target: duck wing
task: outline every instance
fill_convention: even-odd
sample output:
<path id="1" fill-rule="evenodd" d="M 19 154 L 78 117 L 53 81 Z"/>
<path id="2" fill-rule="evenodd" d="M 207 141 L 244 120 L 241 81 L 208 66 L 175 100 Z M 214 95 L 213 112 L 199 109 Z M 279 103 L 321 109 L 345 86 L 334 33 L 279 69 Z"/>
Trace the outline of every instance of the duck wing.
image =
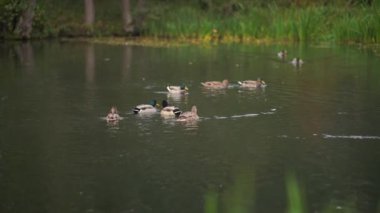
<path id="1" fill-rule="evenodd" d="M 220 85 L 223 83 L 216 81 L 210 81 L 206 82 L 201 83 L 205 86 L 213 86 Z"/>
<path id="2" fill-rule="evenodd" d="M 178 121 L 190 121 L 197 120 L 199 118 L 198 115 L 190 111 L 186 112 L 185 112 L 179 115 L 178 117 Z"/>
<path id="3" fill-rule="evenodd" d="M 153 110 L 155 108 L 151 105 L 147 104 L 139 104 L 141 105 L 137 105 L 133 110 L 133 111 L 135 114 L 139 113 L 143 111 L 149 110 Z"/>

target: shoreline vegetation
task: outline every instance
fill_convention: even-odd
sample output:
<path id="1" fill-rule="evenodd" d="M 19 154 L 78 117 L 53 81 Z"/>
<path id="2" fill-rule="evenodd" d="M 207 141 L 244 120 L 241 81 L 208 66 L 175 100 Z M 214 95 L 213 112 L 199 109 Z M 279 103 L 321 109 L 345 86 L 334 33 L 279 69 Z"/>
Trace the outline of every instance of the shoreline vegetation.
<path id="1" fill-rule="evenodd" d="M 192 44 L 207 43 L 252 43 L 256 44 L 269 43 L 317 43 L 377 45 L 380 41 L 380 0 L 338 0 L 333 3 L 328 1 L 288 0 L 270 1 L 200 0 L 190 3 L 180 0 L 169 1 L 163 0 L 139 1 L 115 1 L 109 2 L 101 0 L 97 1 L 87 0 L 82 1 L 34 0 L 23 1 L 15 0 L 0 0 L 0 40 L 18 40 L 60 38 L 64 38 L 68 40 L 90 40 L 95 42 L 121 44 L 126 42 L 133 43 L 144 43 L 148 45 L 167 43 L 188 43 Z M 21 34 L 23 27 L 21 22 L 29 17 L 34 14 L 31 35 Z M 92 2 L 92 10 L 88 16 L 87 2 Z"/>

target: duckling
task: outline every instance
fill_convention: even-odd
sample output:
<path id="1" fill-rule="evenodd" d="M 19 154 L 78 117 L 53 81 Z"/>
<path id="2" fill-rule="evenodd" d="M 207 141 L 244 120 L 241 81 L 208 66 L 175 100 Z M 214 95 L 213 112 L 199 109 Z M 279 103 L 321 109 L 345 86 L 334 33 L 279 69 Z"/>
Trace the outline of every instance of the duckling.
<path id="1" fill-rule="evenodd" d="M 281 50 L 281 51 L 277 53 L 277 55 L 280 59 L 284 60 L 287 56 L 287 51 L 285 50 Z"/>
<path id="2" fill-rule="evenodd" d="M 226 79 L 221 82 L 217 81 L 215 81 L 201 82 L 201 83 L 205 88 L 214 89 L 224 89 L 228 87 L 229 83 L 230 82 Z"/>
<path id="3" fill-rule="evenodd" d="M 266 86 L 266 83 L 262 80 L 259 78 L 256 80 L 247 80 L 240 82 L 242 81 L 238 81 L 238 84 L 241 86 L 239 87 L 246 88 L 261 88 Z"/>
<path id="4" fill-rule="evenodd" d="M 167 89 L 169 93 L 176 94 L 187 94 L 189 89 L 188 88 L 187 86 L 182 85 L 180 86 L 167 86 Z"/>
<path id="5" fill-rule="evenodd" d="M 158 105 L 156 100 L 152 100 L 148 103 L 150 104 L 141 104 L 136 106 L 133 110 L 134 113 L 137 114 L 148 114 L 157 112 L 157 108 L 156 107 L 160 106 Z"/>
<path id="6" fill-rule="evenodd" d="M 107 122 L 117 122 L 120 118 L 119 114 L 118 113 L 117 108 L 114 106 L 112 106 L 109 113 L 106 118 Z"/>
<path id="7" fill-rule="evenodd" d="M 160 116 L 166 117 L 170 117 L 168 116 L 173 117 L 171 116 L 179 117 L 179 116 L 181 113 L 180 109 L 177 107 L 173 106 L 169 106 L 169 103 L 165 100 L 163 100 L 162 103 L 162 107 L 163 107 L 160 113 L 162 115 Z"/>
<path id="8" fill-rule="evenodd" d="M 199 117 L 197 113 L 197 108 L 194 104 L 194 107 L 193 105 L 191 111 L 184 112 L 180 114 L 177 120 L 178 121 L 184 122 L 191 121 L 195 121 L 199 119 Z"/>
<path id="9" fill-rule="evenodd" d="M 304 62 L 303 60 L 298 57 L 297 57 L 293 59 L 290 63 L 297 67 L 301 66 Z"/>

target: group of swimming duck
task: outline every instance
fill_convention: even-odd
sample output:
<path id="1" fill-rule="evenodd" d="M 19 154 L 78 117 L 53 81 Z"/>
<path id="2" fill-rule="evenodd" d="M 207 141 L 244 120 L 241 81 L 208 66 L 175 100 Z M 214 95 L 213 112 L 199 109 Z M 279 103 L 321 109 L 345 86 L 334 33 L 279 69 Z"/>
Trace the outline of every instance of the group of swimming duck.
<path id="1" fill-rule="evenodd" d="M 191 111 L 183 112 L 178 108 L 179 107 L 169 105 L 167 101 L 163 99 L 162 103 L 162 107 L 160 112 L 161 116 L 165 117 L 166 118 L 176 118 L 177 121 L 194 121 L 199 119 L 196 106 L 192 106 Z M 152 100 L 149 104 L 141 104 L 136 106 L 132 111 L 136 114 L 147 114 L 156 113 L 160 107 L 159 104 L 157 104 L 156 100 Z"/>
<path id="2" fill-rule="evenodd" d="M 301 58 L 297 57 L 294 57 L 296 58 L 292 58 L 294 59 L 290 61 L 290 63 L 297 67 L 300 67 L 304 62 Z M 285 50 L 281 50 L 281 51 L 277 53 L 277 55 L 281 60 L 285 60 L 287 57 L 287 51 Z"/>
<path id="3" fill-rule="evenodd" d="M 166 117 L 170 117 L 174 118 L 178 121 L 182 122 L 191 121 L 195 121 L 199 119 L 196 105 L 192 106 L 191 111 L 182 112 L 178 107 L 169 105 L 169 104 L 166 100 L 162 100 L 162 107 L 160 111 L 161 116 Z M 160 107 L 156 100 L 152 100 L 147 104 L 142 104 L 138 105 L 133 108 L 133 114 L 152 114 L 158 112 Z M 251 80 L 239 81 L 237 82 L 241 88 L 255 89 L 256 88 L 262 88 L 266 86 L 265 82 L 259 78 L 256 80 Z M 204 88 L 213 90 L 226 89 L 229 85 L 229 81 L 226 79 L 222 81 L 213 81 L 201 82 Z M 184 86 L 167 86 L 168 93 L 179 95 L 187 95 L 189 90 L 188 87 L 183 85 Z M 121 119 L 118 113 L 117 108 L 113 106 L 110 111 L 106 118 L 107 122 L 115 122 Z M 297 57 L 290 62 L 295 66 L 300 66 L 304 63 L 301 59 Z M 282 50 L 277 54 L 280 59 L 284 60 L 287 56 L 287 50 Z"/>
<path id="4" fill-rule="evenodd" d="M 163 100 L 161 108 L 160 113 L 163 117 L 172 117 L 179 121 L 185 122 L 188 121 L 195 121 L 199 119 L 196 105 L 192 106 L 191 111 L 183 112 L 176 106 L 172 106 L 165 100 Z M 133 108 L 133 114 L 152 114 L 158 112 L 160 106 L 156 100 L 152 100 L 147 104 L 142 104 L 138 105 Z M 228 88 L 229 82 L 227 79 L 222 81 L 216 81 L 200 82 L 206 89 L 212 89 L 216 90 Z M 258 88 L 266 86 L 265 82 L 260 79 L 254 80 L 239 81 L 238 84 L 243 88 Z M 187 86 L 167 86 L 168 92 L 172 94 L 183 95 L 187 95 L 189 90 Z M 108 122 L 112 122 L 119 121 L 120 117 L 117 111 L 117 108 L 113 106 L 110 111 L 106 118 Z"/>
<path id="5" fill-rule="evenodd" d="M 177 107 L 169 105 L 169 103 L 165 100 L 163 100 L 160 112 L 160 114 L 164 117 L 176 118 L 177 121 L 195 121 L 199 119 L 196 106 L 192 106 L 191 111 L 183 112 Z M 142 104 L 138 105 L 133 108 L 133 113 L 136 114 L 146 115 L 155 113 L 159 111 L 160 107 L 156 100 L 152 100 L 147 104 Z M 188 94 L 188 88 L 185 86 L 167 86 L 167 90 L 171 93 L 175 94 L 184 95 Z M 106 118 L 107 122 L 115 122 L 121 119 L 117 111 L 117 108 L 113 106 L 110 111 Z"/>
<path id="6" fill-rule="evenodd" d="M 169 104 L 166 100 L 162 100 L 162 107 L 160 111 L 161 116 L 168 118 L 168 117 L 172 118 L 176 118 L 177 121 L 183 121 L 181 122 L 191 121 L 195 121 L 199 119 L 196 106 L 192 106 L 191 111 L 183 112 L 178 108 L 179 107 L 169 105 Z M 133 113 L 135 114 L 139 114 L 143 115 L 152 114 L 158 112 L 160 106 L 157 102 L 156 100 L 152 100 L 147 104 L 142 104 L 138 105 L 133 108 Z M 111 107 L 110 111 L 106 118 L 107 122 L 115 122 L 119 121 L 121 117 L 119 115 L 115 106 Z"/>

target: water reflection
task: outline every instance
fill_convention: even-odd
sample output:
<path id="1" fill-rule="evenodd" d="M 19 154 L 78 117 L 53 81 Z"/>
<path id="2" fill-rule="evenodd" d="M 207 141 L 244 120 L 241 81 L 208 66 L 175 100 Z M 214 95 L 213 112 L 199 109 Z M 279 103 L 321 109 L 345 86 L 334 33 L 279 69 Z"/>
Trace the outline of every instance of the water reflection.
<path id="1" fill-rule="evenodd" d="M 177 103 L 175 104 L 179 103 L 183 103 L 187 105 L 188 103 L 188 98 L 189 94 L 179 94 L 171 93 L 167 93 L 167 98 L 169 101 L 170 102 Z"/>
<path id="2" fill-rule="evenodd" d="M 83 91 L 84 95 L 83 98 L 84 104 L 86 109 L 89 110 L 94 107 L 94 103 L 96 95 L 96 90 L 95 92 L 96 84 L 95 80 L 96 70 L 96 66 L 95 49 L 94 44 L 90 43 L 89 43 L 84 46 L 84 66 L 85 86 L 85 90 Z"/>
<path id="3" fill-rule="evenodd" d="M 244 88 L 239 88 L 239 90 L 237 90 L 237 96 L 239 99 L 246 100 L 256 100 L 266 102 L 268 101 L 268 97 L 265 91 L 267 90 L 264 88 L 252 88 L 248 89 Z"/>
<path id="4" fill-rule="evenodd" d="M 121 69 L 122 67 L 122 77 L 123 81 L 127 80 L 129 78 L 131 70 L 132 56 L 132 47 L 128 45 L 125 45 L 123 52 L 123 57 L 122 64 Z"/>
<path id="5" fill-rule="evenodd" d="M 223 95 L 227 94 L 227 89 L 216 89 L 202 88 L 202 93 L 206 96 L 211 97 Z"/>
<path id="6" fill-rule="evenodd" d="M 252 95 L 263 95 L 265 94 L 265 90 L 267 89 L 264 88 L 239 88 L 238 93 L 244 94 L 247 95 L 247 94 Z"/>
<path id="7" fill-rule="evenodd" d="M 379 171 L 375 162 L 379 162 L 379 81 L 379 59 L 351 50 L 333 49 L 323 50 L 312 48 L 305 51 L 305 56 L 325 56 L 336 50 L 336 59 L 307 64 L 307 72 L 293 72 L 293 65 L 276 60 L 276 69 L 267 59 L 277 48 L 265 46 L 214 47 L 206 50 L 200 47 L 171 48 L 155 48 L 96 45 L 46 44 L 41 55 L 39 47 L 16 53 L 17 66 L 6 60 L 0 60 L 12 75 L 2 74 L 0 91 L 6 91 L 7 99 L 1 107 L 0 177 L 1 199 L 0 211 L 24 212 L 28 210 L 38 212 L 41 206 L 47 206 L 47 210 L 65 207 L 64 212 L 83 211 L 110 212 L 137 211 L 145 207 L 160 212 L 201 212 L 205 203 L 218 208 L 217 212 L 242 211 L 269 212 L 285 212 L 287 205 L 284 176 L 288 168 L 294 168 L 307 186 L 308 212 L 319 212 L 334 199 L 344 203 L 348 194 L 360 195 L 354 199 L 361 207 L 360 212 L 371 212 L 373 201 L 378 199 L 376 191 L 379 187 Z M 174 119 L 164 119 L 158 114 L 146 116 L 124 113 L 141 100 L 150 100 L 156 96 L 166 98 L 182 109 L 188 108 L 191 103 L 202 108 L 200 122 L 178 122 Z M 215 91 L 201 89 L 199 83 L 190 85 L 190 95 L 175 97 L 162 92 L 167 82 L 199 82 L 203 79 L 247 79 L 259 75 L 272 83 L 266 90 L 244 90 L 236 87 Z M 127 118 L 114 125 L 96 119 L 112 104 L 116 104 Z M 243 175 L 255 168 L 254 182 L 247 182 L 233 169 L 243 164 L 248 165 L 242 170 Z M 17 71 L 33 64 L 32 76 L 18 75 Z M 246 197 L 255 203 L 255 207 L 245 206 Z M 249 190 L 253 184 L 256 196 L 252 199 Z M 113 59 L 106 63 L 102 59 L 102 53 Z M 196 63 L 185 67 L 190 59 Z M 50 202 L 49 195 L 57 198 Z M 142 83 L 141 77 L 150 79 Z M 25 200 L 30 201 L 26 209 Z M 234 67 L 238 62 L 239 70 Z"/>
<path id="8" fill-rule="evenodd" d="M 90 84 L 94 83 L 95 77 L 95 68 L 96 70 L 95 61 L 95 55 L 94 44 L 90 43 L 86 45 L 85 50 L 85 76 L 86 82 Z"/>
<path id="9" fill-rule="evenodd" d="M 139 130 L 139 135 L 151 135 L 157 124 L 157 118 L 159 118 L 159 113 L 148 113 L 144 114 L 135 114 L 132 116 L 131 116 L 136 124 Z"/>
<path id="10" fill-rule="evenodd" d="M 185 128 L 185 130 L 190 131 L 197 130 L 199 127 L 199 122 L 201 121 L 197 120 L 193 120 L 189 121 L 180 121 L 182 122 L 176 121 L 176 123 L 177 123 Z"/>
<path id="11" fill-rule="evenodd" d="M 112 133 L 113 134 L 119 133 L 117 132 L 120 130 L 119 121 L 108 121 L 107 120 L 106 125 L 108 128 L 108 132 Z"/>
<path id="12" fill-rule="evenodd" d="M 176 126 L 177 122 L 175 118 L 174 117 L 170 117 L 163 115 L 161 115 L 162 119 L 162 123 L 165 125 L 167 125 L 171 127 L 172 127 Z"/>
<path id="13" fill-rule="evenodd" d="M 34 54 L 33 47 L 30 41 L 26 41 L 26 42 L 17 43 L 17 45 L 15 45 L 15 50 L 20 63 L 21 64 L 24 66 L 25 70 L 29 73 L 33 72 L 34 65 L 35 63 L 34 58 Z"/>

